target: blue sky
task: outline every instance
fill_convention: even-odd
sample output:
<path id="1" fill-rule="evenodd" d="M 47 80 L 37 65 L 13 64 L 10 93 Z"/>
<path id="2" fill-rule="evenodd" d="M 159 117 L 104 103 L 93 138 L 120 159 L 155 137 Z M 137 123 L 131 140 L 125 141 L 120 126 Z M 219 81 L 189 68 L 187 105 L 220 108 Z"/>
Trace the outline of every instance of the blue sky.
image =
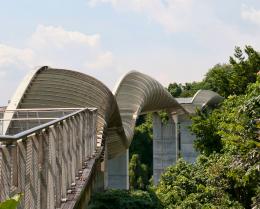
<path id="1" fill-rule="evenodd" d="M 43 1 L 27 0 L 20 1 L 16 0 L 1 1 L 0 13 L 0 23 L 1 27 L 0 40 L 0 87 L 1 91 L 0 104 L 5 104 L 11 97 L 22 78 L 31 70 L 43 65 L 48 65 L 52 67 L 74 69 L 91 75 L 99 79 L 112 89 L 118 78 L 130 70 L 138 70 L 155 78 L 165 85 L 171 82 L 179 82 L 183 83 L 202 79 L 208 69 L 219 63 L 228 62 L 229 56 L 233 54 L 234 46 L 252 45 L 255 49 L 260 51 L 260 0 L 137 0 L 47 0 Z"/>

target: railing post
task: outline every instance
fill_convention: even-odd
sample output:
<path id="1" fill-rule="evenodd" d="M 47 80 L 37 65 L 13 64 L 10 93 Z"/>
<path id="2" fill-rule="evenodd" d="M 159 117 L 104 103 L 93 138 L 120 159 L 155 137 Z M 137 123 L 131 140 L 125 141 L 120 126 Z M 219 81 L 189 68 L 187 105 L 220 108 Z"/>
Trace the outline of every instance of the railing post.
<path id="1" fill-rule="evenodd" d="M 48 165 L 49 147 L 49 140 L 47 135 L 46 137 L 46 133 L 42 133 L 38 136 L 40 136 L 39 145 L 39 160 L 40 178 L 40 207 L 38 208 L 44 209 L 48 208 L 48 204 L 47 206 L 48 200 L 48 193 L 47 189 L 48 181 Z"/>
<path id="2" fill-rule="evenodd" d="M 86 139 L 85 139 L 87 143 L 87 158 L 91 157 L 92 152 L 91 154 L 92 147 L 91 146 L 90 131 L 90 127 L 91 129 L 90 124 L 90 111 L 87 111 L 86 114 L 86 121 L 85 125 L 86 125 L 85 129 L 86 133 Z"/>
<path id="3" fill-rule="evenodd" d="M 73 134 L 71 121 L 70 117 L 68 120 L 67 118 L 68 130 L 68 139 L 67 137 L 68 143 L 68 169 L 69 167 L 68 174 L 68 186 L 67 190 L 70 191 L 71 186 L 72 182 L 72 175 L 73 171 L 71 170 L 73 170 L 72 165 L 72 150 Z"/>
<path id="4" fill-rule="evenodd" d="M 85 162 L 87 159 L 87 150 L 88 152 L 87 148 L 88 149 L 87 145 L 88 147 L 87 141 L 87 137 L 86 122 L 86 114 L 87 114 L 85 110 L 82 114 L 82 135 L 83 133 L 82 137 L 83 139 L 84 153 L 82 158 L 83 160 L 84 165 L 85 167 Z"/>
<path id="5" fill-rule="evenodd" d="M 20 192 L 20 193 L 25 191 L 26 179 L 26 146 L 27 142 L 26 141 L 18 140 L 17 145 L 18 151 L 17 149 L 18 161 L 18 170 L 17 168 L 18 174 L 17 172 L 18 180 L 18 192 Z M 24 198 L 23 197 L 19 205 L 20 208 L 24 208 L 24 204 L 25 204 Z"/>
<path id="6" fill-rule="evenodd" d="M 12 160 L 12 187 L 16 190 L 17 190 L 18 184 L 18 166 L 17 151 L 18 150 L 17 143 L 16 143 L 12 146 L 11 150 Z"/>
<path id="7" fill-rule="evenodd" d="M 76 148 L 77 152 L 76 150 L 77 156 L 76 160 L 77 166 L 77 170 L 78 174 L 76 175 L 78 175 L 80 171 L 81 173 L 82 165 L 82 153 L 83 149 L 82 132 L 82 127 L 81 114 L 77 115 L 75 119 L 76 119 L 76 131 L 77 135 L 76 144 Z"/>
<path id="8" fill-rule="evenodd" d="M 10 194 L 11 188 L 11 162 L 11 151 L 10 146 L 3 144 L 1 144 L 0 147 L 0 154 L 1 152 L 0 158 L 1 162 L 0 166 L 1 174 L 0 180 L 1 178 L 0 185 L 1 189 L 0 190 L 0 201 L 2 201 L 8 198 Z"/>
<path id="9" fill-rule="evenodd" d="M 48 208 L 55 208 L 56 204 L 55 203 L 56 198 L 55 197 L 57 189 L 57 183 L 55 180 L 56 174 L 57 176 L 56 161 L 56 143 L 55 141 L 57 140 L 55 136 L 56 135 L 55 130 L 53 126 L 51 126 L 47 131 L 46 136 L 48 137 L 49 145 L 48 167 L 48 190 Z"/>
<path id="10" fill-rule="evenodd" d="M 40 193 L 40 183 L 39 178 L 40 180 L 39 171 L 39 141 L 40 139 L 38 134 L 33 135 L 35 136 L 30 137 L 30 139 L 32 143 L 32 176 L 31 180 L 32 186 L 32 192 L 33 202 L 31 206 L 31 208 L 38 208 L 40 197 L 38 194 Z"/>
<path id="11" fill-rule="evenodd" d="M 96 130 L 97 124 L 97 110 L 95 109 L 96 110 L 92 110 L 92 119 L 93 123 L 92 130 L 91 134 L 92 132 L 92 136 L 94 139 L 93 138 L 94 144 L 94 151 L 96 150 L 97 146 L 97 136 L 96 132 L 97 134 L 97 128 Z"/>
<path id="12" fill-rule="evenodd" d="M 85 123 L 84 116 L 84 112 L 82 112 L 79 116 L 80 133 L 80 137 L 79 135 L 81 142 L 81 148 L 80 146 L 81 153 L 80 157 L 81 163 L 80 161 L 81 165 L 81 168 L 85 167 L 84 166 L 84 161 L 86 160 L 85 155 L 86 157 L 86 149 L 85 145 L 86 147 L 85 143 L 86 145 L 85 140 L 85 131 L 84 127 Z"/>
<path id="13" fill-rule="evenodd" d="M 33 173 L 32 163 L 33 159 L 32 158 L 33 153 L 32 148 L 32 142 L 31 138 L 27 138 L 26 141 L 26 146 L 25 150 L 26 154 L 26 161 L 25 178 L 25 195 L 24 193 L 25 201 L 25 208 L 33 208 L 33 205 L 31 205 L 33 199 L 32 188 L 32 171 Z"/>
<path id="14" fill-rule="evenodd" d="M 64 122 L 63 120 L 62 136 L 63 140 L 62 147 L 62 182 L 61 199 L 63 202 L 66 201 L 67 197 L 67 189 L 69 186 L 69 180 L 68 176 L 69 162 L 68 150 L 69 144 L 68 146 L 69 140 L 69 135 L 68 124 L 66 120 Z"/>
<path id="15" fill-rule="evenodd" d="M 55 194 L 56 200 L 55 200 L 57 209 L 58 207 L 59 209 L 61 205 L 61 201 L 62 195 L 61 196 L 62 189 L 62 171 L 63 173 L 62 166 L 62 146 L 63 141 L 62 136 L 62 123 L 58 124 L 60 125 L 54 127 L 56 135 L 55 136 L 56 157 L 55 162 L 56 160 L 57 172 L 55 178 L 56 185 Z"/>
<path id="16" fill-rule="evenodd" d="M 90 153 L 91 157 L 93 156 L 94 152 L 94 140 L 92 132 L 93 133 L 94 124 L 93 119 L 94 119 L 93 114 L 94 116 L 93 111 L 90 111 L 89 114 L 90 117 L 89 122 L 89 131 L 88 129 L 89 133 L 89 138 L 91 146 L 90 146 L 91 148 Z"/>
<path id="17" fill-rule="evenodd" d="M 70 132 L 70 154 L 71 159 L 70 176 L 70 187 L 74 185 L 75 183 L 76 160 L 76 145 L 75 138 L 76 140 L 75 134 L 75 130 L 76 132 L 74 122 L 72 118 L 70 118 L 69 121 L 71 131 Z"/>

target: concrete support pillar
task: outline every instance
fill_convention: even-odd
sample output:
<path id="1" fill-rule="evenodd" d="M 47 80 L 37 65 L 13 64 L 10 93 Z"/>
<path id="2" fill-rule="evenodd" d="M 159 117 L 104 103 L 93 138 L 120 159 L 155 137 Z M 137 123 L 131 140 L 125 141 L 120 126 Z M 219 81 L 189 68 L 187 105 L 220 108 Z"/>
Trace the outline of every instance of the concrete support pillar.
<path id="1" fill-rule="evenodd" d="M 172 118 L 175 124 L 175 131 L 176 147 L 176 162 L 181 156 L 181 135 L 180 128 L 181 130 L 180 126 L 181 127 L 179 119 L 179 116 L 175 114 L 176 115 L 172 115 Z"/>
<path id="2" fill-rule="evenodd" d="M 115 158 L 108 160 L 108 188 L 113 189 L 129 189 L 129 173 L 128 169 L 129 161 L 129 150 L 125 150 L 127 151 L 123 154 Z"/>
<path id="3" fill-rule="evenodd" d="M 104 158 L 102 162 L 101 163 L 101 169 L 103 173 L 104 177 L 104 188 L 105 190 L 108 189 L 108 155 L 107 144 L 107 140 L 105 140 L 105 145 L 104 154 Z"/>
<path id="4" fill-rule="evenodd" d="M 196 138 L 195 135 L 192 134 L 189 127 L 191 126 L 192 122 L 189 117 L 190 116 L 184 115 L 182 115 L 177 118 L 179 118 L 180 130 L 180 134 L 181 152 L 181 157 L 188 162 L 192 163 L 195 162 L 196 158 L 198 155 L 193 146 L 193 143 Z"/>
<path id="5" fill-rule="evenodd" d="M 167 167 L 175 163 L 176 161 L 176 133 L 174 120 L 170 119 L 167 124 L 163 124 L 158 114 L 154 113 L 153 116 L 153 179 L 155 186 L 158 182 L 161 174 L 165 169 Z"/>
<path id="6" fill-rule="evenodd" d="M 157 113 L 154 113 L 153 118 L 153 180 L 155 185 L 157 184 L 161 175 L 166 168 L 171 165 L 175 164 L 177 160 L 181 157 L 185 160 L 192 163 L 195 161 L 198 154 L 193 147 L 193 141 L 195 140 L 195 136 L 190 132 L 189 128 L 191 125 L 191 121 L 188 115 L 172 115 L 167 124 L 163 124 L 160 118 Z"/>

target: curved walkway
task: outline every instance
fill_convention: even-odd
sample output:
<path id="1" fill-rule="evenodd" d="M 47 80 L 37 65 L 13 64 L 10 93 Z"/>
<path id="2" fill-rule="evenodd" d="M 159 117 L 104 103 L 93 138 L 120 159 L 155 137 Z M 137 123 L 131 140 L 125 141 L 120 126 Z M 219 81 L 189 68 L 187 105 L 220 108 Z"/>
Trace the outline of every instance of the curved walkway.
<path id="1" fill-rule="evenodd" d="M 65 108 L 92 107 L 97 108 L 98 112 L 97 132 L 98 138 L 102 139 L 105 136 L 107 143 L 108 158 L 111 159 L 123 153 L 130 145 L 133 137 L 135 124 L 138 116 L 147 112 L 152 112 L 164 109 L 169 109 L 176 114 L 180 114 L 189 113 L 191 108 L 200 107 L 217 103 L 223 98 L 211 91 L 200 91 L 194 96 L 189 104 L 181 104 L 169 94 L 167 90 L 157 81 L 149 76 L 136 71 L 132 71 L 123 76 L 116 88 L 113 94 L 103 83 L 92 77 L 82 73 L 70 70 L 52 68 L 44 66 L 36 71 L 29 73 L 22 83 L 21 83 L 6 110 L 14 110 L 20 108 Z M 13 117 L 12 112 L 7 112 L 3 117 L 7 120 Z M 4 133 L 8 132 L 9 122 L 5 122 L 4 127 Z"/>

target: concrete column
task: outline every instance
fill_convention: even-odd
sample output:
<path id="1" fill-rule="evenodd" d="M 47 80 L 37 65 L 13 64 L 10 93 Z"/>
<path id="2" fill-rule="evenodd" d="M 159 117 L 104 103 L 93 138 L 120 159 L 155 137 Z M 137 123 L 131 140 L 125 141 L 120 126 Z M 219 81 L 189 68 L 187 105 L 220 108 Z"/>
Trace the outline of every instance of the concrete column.
<path id="1" fill-rule="evenodd" d="M 113 189 L 129 189 L 129 173 L 128 169 L 129 161 L 129 150 L 127 149 L 125 153 L 117 157 L 110 160 L 108 160 L 108 188 Z"/>
<path id="2" fill-rule="evenodd" d="M 161 174 L 165 169 L 167 167 L 175 163 L 176 161 L 176 141 L 175 126 L 174 122 L 171 118 L 167 124 L 162 124 L 160 117 L 159 117 L 157 113 L 153 114 L 153 179 L 155 186 L 158 182 Z"/>
<path id="3" fill-rule="evenodd" d="M 176 146 L 176 162 L 181 156 L 181 136 L 180 127 L 179 116 L 175 114 L 176 115 L 172 115 L 172 118 L 175 124 L 175 130 Z"/>
<path id="4" fill-rule="evenodd" d="M 180 132 L 181 150 L 181 155 L 185 161 L 192 163 L 195 162 L 196 158 L 198 155 L 193 146 L 193 143 L 196 138 L 195 135 L 192 134 L 189 128 L 191 126 L 192 122 L 189 117 L 190 116 L 185 115 L 181 115 L 180 117 L 179 115 Z"/>
<path id="5" fill-rule="evenodd" d="M 101 170 L 103 171 L 104 175 L 104 188 L 105 190 L 108 189 L 108 157 L 107 144 L 107 140 L 105 140 L 105 146 L 104 155 L 104 159 L 102 163 L 101 161 Z"/>

